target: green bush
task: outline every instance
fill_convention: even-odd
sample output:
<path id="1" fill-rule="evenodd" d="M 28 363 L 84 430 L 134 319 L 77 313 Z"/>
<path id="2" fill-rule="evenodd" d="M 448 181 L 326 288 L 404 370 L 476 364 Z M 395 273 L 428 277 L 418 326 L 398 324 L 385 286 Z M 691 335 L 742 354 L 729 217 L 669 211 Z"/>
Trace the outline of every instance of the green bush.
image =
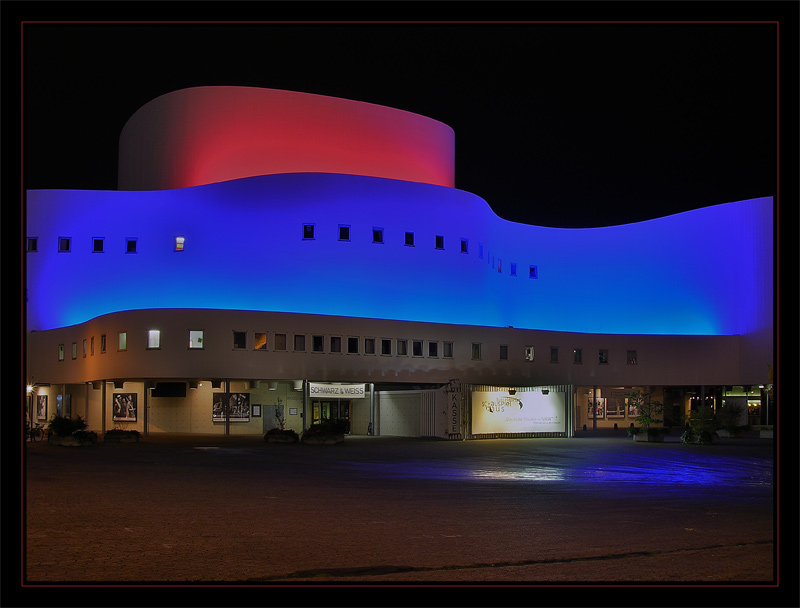
<path id="1" fill-rule="evenodd" d="M 739 428 L 739 422 L 744 412 L 744 406 L 736 403 L 727 403 L 720 408 L 717 413 L 717 421 L 718 427 L 732 432 Z"/>
<path id="2" fill-rule="evenodd" d="M 61 437 L 68 437 L 77 431 L 83 431 L 87 426 L 85 421 L 79 416 L 74 419 L 57 415 L 54 414 L 48 423 L 48 428 L 51 434 Z"/>
<path id="3" fill-rule="evenodd" d="M 692 430 L 696 433 L 701 433 L 705 431 L 710 432 L 715 430 L 716 426 L 715 414 L 713 408 L 704 406 L 690 412 L 687 420 Z"/>

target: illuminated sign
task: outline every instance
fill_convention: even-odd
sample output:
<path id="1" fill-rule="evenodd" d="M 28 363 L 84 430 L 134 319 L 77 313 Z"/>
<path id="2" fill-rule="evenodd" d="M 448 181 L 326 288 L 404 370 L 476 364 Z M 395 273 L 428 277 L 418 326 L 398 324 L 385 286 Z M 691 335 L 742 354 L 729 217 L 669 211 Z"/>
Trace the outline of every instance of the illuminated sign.
<path id="1" fill-rule="evenodd" d="M 317 383 L 309 382 L 309 395 L 312 397 L 323 397 L 339 399 L 356 398 L 361 398 L 365 397 L 365 384 L 337 384 Z"/>
<path id="2" fill-rule="evenodd" d="M 565 432 L 565 393 L 552 391 L 545 395 L 538 391 L 518 392 L 512 397 L 505 391 L 492 392 L 476 391 L 472 394 L 472 432 L 476 434 L 493 433 Z"/>

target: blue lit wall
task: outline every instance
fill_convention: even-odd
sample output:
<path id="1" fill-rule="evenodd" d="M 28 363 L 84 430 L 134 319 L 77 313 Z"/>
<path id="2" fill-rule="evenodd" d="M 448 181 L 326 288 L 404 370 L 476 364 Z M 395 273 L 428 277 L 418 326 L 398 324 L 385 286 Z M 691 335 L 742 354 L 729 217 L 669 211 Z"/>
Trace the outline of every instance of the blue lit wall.
<path id="1" fill-rule="evenodd" d="M 553 229 L 508 222 L 497 217 L 485 201 L 467 192 L 440 186 L 352 175 L 298 173 L 255 177 L 175 190 L 151 191 L 28 190 L 27 236 L 38 238 L 38 253 L 27 253 L 28 329 L 42 330 L 76 324 L 114 311 L 156 308 L 196 308 L 276 311 L 592 333 L 718 335 L 763 331 L 772 324 L 771 296 L 764 296 L 765 285 L 772 291 L 772 198 L 766 198 L 719 205 L 637 224 L 593 229 Z M 57 253 L 57 243 L 60 236 L 72 237 L 70 253 Z M 303 241 L 302 224 L 315 224 L 315 240 Z M 350 225 L 350 242 L 339 242 L 338 225 Z M 137 254 L 126 254 L 125 237 L 137 238 Z M 374 227 L 384 228 L 384 244 L 371 242 Z M 104 238 L 104 253 L 92 253 L 92 238 Z M 174 252 L 174 237 L 185 236 L 185 251 Z M 415 247 L 404 246 L 404 232 L 414 232 Z M 444 250 L 435 249 L 436 235 L 444 236 Z M 538 279 L 529 278 L 529 266 L 537 266 Z M 461 253 L 461 239 L 468 239 L 468 253 Z M 510 276 L 511 264 L 516 264 L 517 276 Z"/>

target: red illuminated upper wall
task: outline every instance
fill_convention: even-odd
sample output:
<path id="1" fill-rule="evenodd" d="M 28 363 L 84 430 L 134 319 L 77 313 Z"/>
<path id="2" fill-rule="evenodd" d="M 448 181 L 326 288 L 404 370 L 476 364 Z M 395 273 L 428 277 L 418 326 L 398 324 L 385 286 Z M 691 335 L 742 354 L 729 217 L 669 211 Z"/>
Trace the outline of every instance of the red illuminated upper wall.
<path id="1" fill-rule="evenodd" d="M 367 103 L 304 93 L 245 87 L 212 86 L 184 89 L 163 95 L 141 107 L 125 125 L 120 138 L 119 190 L 157 190 L 182 188 L 259 175 L 304 172 L 316 172 L 363 175 L 454 187 L 454 132 L 449 126 L 429 118 L 404 111 Z"/>

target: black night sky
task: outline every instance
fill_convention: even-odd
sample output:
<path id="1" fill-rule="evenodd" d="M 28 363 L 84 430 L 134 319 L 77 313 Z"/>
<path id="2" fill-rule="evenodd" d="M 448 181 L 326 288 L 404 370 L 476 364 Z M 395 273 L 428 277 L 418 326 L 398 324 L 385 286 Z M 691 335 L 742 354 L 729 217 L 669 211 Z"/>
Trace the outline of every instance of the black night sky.
<path id="1" fill-rule="evenodd" d="M 548 226 L 589 227 L 640 221 L 704 206 L 776 194 L 778 137 L 778 29 L 775 23 L 594 22 L 430 23 L 108 23 L 99 23 L 27 23 L 22 30 L 23 179 L 25 188 L 116 189 L 118 137 L 125 122 L 143 104 L 164 93 L 191 86 L 222 85 L 255 86 L 330 95 L 399 108 L 437 119 L 454 128 L 456 139 L 456 187 L 480 195 L 504 219 Z"/>

